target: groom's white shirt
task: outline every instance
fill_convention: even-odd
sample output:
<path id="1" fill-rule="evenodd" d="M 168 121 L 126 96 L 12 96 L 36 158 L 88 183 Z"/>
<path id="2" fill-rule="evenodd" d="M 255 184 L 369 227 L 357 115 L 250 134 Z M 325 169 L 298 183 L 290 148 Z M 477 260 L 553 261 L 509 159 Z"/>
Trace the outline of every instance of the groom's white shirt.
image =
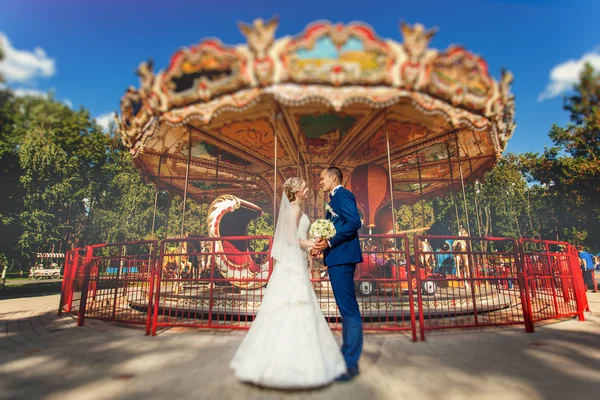
<path id="1" fill-rule="evenodd" d="M 331 192 L 331 197 L 333 197 L 337 191 L 338 189 L 342 187 L 341 183 L 340 185 L 337 185 Z"/>
<path id="2" fill-rule="evenodd" d="M 344 185 L 339 184 L 341 185 L 338 185 L 332 190 L 330 195 L 331 197 L 332 199 L 333 197 L 339 188 L 340 188 Z M 328 239 L 327 242 L 329 246 L 330 248 L 331 246 L 330 242 Z"/>

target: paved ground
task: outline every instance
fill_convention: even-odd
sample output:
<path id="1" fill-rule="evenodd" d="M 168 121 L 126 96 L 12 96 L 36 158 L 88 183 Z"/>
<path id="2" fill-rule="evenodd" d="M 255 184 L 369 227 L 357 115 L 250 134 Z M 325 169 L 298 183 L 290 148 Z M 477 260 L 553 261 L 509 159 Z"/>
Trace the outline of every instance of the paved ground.
<path id="1" fill-rule="evenodd" d="M 79 328 L 71 316 L 56 316 L 59 295 L 0 300 L 0 399 L 281 399 L 478 399 L 567 399 L 600 399 L 600 294 L 587 293 L 593 313 L 586 313 L 586 323 L 573 320 L 543 325 L 533 334 L 526 334 L 522 327 L 430 333 L 426 342 L 412 343 L 405 334 L 366 334 L 360 376 L 350 383 L 336 384 L 317 391 L 284 392 L 261 389 L 237 382 L 228 368 L 228 363 L 245 332 L 228 331 L 167 330 L 154 337 L 145 337 L 142 330 L 89 320 Z"/>

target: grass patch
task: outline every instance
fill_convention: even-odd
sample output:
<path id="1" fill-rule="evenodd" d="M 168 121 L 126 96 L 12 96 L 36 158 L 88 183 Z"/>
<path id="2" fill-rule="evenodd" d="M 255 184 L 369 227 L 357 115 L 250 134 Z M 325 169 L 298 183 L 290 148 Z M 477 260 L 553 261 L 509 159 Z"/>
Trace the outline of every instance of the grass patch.
<path id="1" fill-rule="evenodd" d="M 25 284 L 7 286 L 0 287 L 0 298 L 17 297 L 22 297 L 39 295 L 56 294 L 61 292 L 62 282 L 47 282 L 49 283 Z"/>

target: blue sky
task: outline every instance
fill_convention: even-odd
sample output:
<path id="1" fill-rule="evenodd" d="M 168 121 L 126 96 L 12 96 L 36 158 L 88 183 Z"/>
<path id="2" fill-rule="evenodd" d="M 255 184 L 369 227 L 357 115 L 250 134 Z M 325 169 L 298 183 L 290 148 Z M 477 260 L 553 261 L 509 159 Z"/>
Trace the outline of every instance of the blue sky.
<path id="1" fill-rule="evenodd" d="M 564 125 L 569 117 L 562 109 L 562 95 L 574 80 L 583 60 L 591 60 L 600 71 L 600 0 L 457 0 L 383 1 L 377 0 L 347 1 L 305 0 L 300 1 L 184 0 L 101 0 L 0 0 L 0 40 L 8 41 L 7 62 L 0 69 L 9 80 L 8 85 L 22 93 L 54 92 L 56 98 L 76 107 L 85 106 L 96 118 L 118 109 L 120 99 L 129 85 L 139 86 L 134 71 L 140 62 L 152 56 L 157 69 L 164 68 L 175 51 L 180 47 L 196 43 L 207 37 L 217 37 L 227 44 L 241 44 L 244 40 L 236 25 L 237 21 L 249 22 L 258 17 L 266 19 L 277 13 L 281 17 L 277 36 L 300 33 L 309 22 L 322 19 L 338 22 L 362 21 L 371 25 L 381 37 L 402 41 L 398 25 L 400 20 L 441 29 L 429 45 L 442 50 L 452 43 L 461 44 L 486 58 L 493 75 L 498 79 L 501 67 L 506 66 L 516 76 L 512 91 L 516 94 L 517 128 L 507 148 L 511 152 L 542 151 L 550 142 L 546 134 L 553 123 Z"/>

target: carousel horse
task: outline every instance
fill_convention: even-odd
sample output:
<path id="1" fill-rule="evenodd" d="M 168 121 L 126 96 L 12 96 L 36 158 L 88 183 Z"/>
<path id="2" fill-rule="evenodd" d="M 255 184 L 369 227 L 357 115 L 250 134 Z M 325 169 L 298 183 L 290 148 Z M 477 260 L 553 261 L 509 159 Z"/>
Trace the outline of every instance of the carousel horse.
<path id="1" fill-rule="evenodd" d="M 456 276 L 459 277 L 468 278 L 469 272 L 468 265 L 468 256 L 466 253 L 468 249 L 466 240 L 455 240 L 452 246 L 452 250 L 453 250 L 456 268 Z M 459 231 L 459 236 L 468 236 L 467 231 L 461 227 Z M 462 267 L 462 273 L 460 272 Z"/>

